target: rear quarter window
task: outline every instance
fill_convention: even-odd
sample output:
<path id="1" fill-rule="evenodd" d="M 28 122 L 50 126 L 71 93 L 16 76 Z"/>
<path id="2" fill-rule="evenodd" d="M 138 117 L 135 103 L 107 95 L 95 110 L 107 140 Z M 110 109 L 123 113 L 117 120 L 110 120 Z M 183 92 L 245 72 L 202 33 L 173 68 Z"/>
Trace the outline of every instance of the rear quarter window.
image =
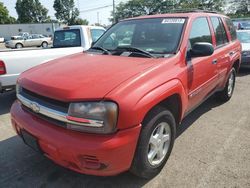
<path id="1" fill-rule="evenodd" d="M 212 25 L 215 33 L 216 41 L 216 46 L 221 46 L 229 42 L 228 41 L 228 40 L 225 28 L 223 22 L 222 24 L 222 20 L 218 17 L 211 17 Z"/>
<path id="2" fill-rule="evenodd" d="M 233 41 L 237 39 L 236 29 L 233 23 L 229 18 L 226 18 L 224 19 L 229 30 L 231 36 L 231 40 Z"/>

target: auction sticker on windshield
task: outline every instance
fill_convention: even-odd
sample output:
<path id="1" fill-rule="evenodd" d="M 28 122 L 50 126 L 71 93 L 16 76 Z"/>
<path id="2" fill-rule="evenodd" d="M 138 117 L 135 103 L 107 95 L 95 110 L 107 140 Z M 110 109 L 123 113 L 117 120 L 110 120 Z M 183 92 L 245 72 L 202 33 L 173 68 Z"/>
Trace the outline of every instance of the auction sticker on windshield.
<path id="1" fill-rule="evenodd" d="M 185 21 L 185 19 L 177 18 L 169 18 L 167 19 L 163 19 L 162 24 L 171 24 L 169 23 L 178 24 L 176 23 L 183 24 Z"/>

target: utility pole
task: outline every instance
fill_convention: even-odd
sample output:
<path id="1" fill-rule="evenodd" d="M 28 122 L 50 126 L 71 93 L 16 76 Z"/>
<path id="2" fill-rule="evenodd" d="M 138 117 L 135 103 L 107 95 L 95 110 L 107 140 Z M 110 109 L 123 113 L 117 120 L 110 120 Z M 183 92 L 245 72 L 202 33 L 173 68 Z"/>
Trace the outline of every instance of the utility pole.
<path id="1" fill-rule="evenodd" d="M 99 16 L 99 12 L 97 12 L 97 20 L 98 26 L 100 23 Z"/>
<path id="2" fill-rule="evenodd" d="M 116 21 L 115 10 L 115 0 L 113 0 L 113 23 L 117 22 Z"/>

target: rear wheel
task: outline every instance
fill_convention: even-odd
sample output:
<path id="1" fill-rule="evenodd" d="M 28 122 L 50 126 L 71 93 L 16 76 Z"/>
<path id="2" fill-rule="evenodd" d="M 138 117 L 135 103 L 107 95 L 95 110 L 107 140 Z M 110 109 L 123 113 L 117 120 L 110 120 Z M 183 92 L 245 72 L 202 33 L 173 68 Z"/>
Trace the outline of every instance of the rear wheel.
<path id="1" fill-rule="evenodd" d="M 176 131 L 176 125 L 174 117 L 172 113 L 168 110 L 160 106 L 157 106 L 148 114 L 143 123 L 141 132 L 133 162 L 130 171 L 134 174 L 141 177 L 146 178 L 152 178 L 158 174 L 161 171 L 168 159 L 172 149 L 174 143 Z"/>
<path id="2" fill-rule="evenodd" d="M 48 43 L 47 42 L 43 42 L 41 46 L 44 48 L 47 48 L 48 47 Z"/>
<path id="3" fill-rule="evenodd" d="M 15 46 L 15 48 L 19 49 L 23 47 L 24 46 L 20 43 L 17 43 Z"/>
<path id="4" fill-rule="evenodd" d="M 233 67 L 230 72 L 227 82 L 227 83 L 225 87 L 222 91 L 217 93 L 217 99 L 218 99 L 223 102 L 225 102 L 231 99 L 232 96 L 234 91 L 236 78 L 236 71 L 234 67 Z"/>

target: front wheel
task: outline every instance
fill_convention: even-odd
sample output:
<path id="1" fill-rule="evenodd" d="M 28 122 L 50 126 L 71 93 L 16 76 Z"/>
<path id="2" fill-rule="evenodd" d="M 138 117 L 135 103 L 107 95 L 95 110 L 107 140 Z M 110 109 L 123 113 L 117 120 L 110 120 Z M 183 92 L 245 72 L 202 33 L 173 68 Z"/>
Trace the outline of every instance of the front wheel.
<path id="1" fill-rule="evenodd" d="M 175 137 L 176 131 L 176 126 L 175 119 L 172 113 L 168 110 L 160 106 L 157 106 L 149 113 L 142 124 L 142 128 L 137 147 L 133 162 L 130 171 L 134 174 L 140 177 L 147 178 L 152 178 L 158 174 L 161 171 L 168 159 L 174 144 Z"/>
<path id="2" fill-rule="evenodd" d="M 19 49 L 23 47 L 24 46 L 20 43 L 17 43 L 15 46 L 16 49 Z"/>
<path id="3" fill-rule="evenodd" d="M 231 99 L 232 96 L 234 91 L 236 78 L 236 71 L 234 67 L 233 67 L 230 72 L 227 82 L 227 83 L 224 89 L 221 91 L 217 93 L 217 99 L 218 99 L 223 102 L 225 102 Z"/>
<path id="4" fill-rule="evenodd" d="M 48 43 L 47 42 L 43 42 L 41 46 L 44 48 L 47 48 L 48 47 Z"/>

